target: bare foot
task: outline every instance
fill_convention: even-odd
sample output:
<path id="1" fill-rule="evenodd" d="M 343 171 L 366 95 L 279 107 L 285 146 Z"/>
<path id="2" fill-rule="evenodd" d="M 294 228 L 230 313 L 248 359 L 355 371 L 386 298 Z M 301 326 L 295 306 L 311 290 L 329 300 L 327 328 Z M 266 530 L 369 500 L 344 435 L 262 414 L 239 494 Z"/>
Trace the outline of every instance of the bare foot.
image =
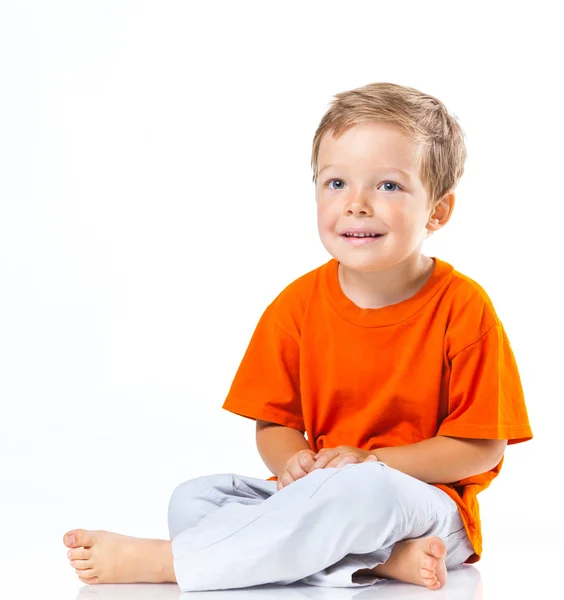
<path id="1" fill-rule="evenodd" d="M 66 533 L 63 539 L 64 544 L 69 548 L 68 557 L 80 580 L 87 584 L 108 583 L 157 583 L 176 582 L 173 566 L 173 558 L 171 541 L 165 540 L 138 538 L 105 531 L 92 531 L 81 529 L 75 529 Z"/>
<path id="2" fill-rule="evenodd" d="M 376 576 L 424 586 L 432 590 L 438 589 L 446 584 L 447 576 L 447 571 L 445 563 L 446 547 L 442 539 L 436 536 L 403 540 L 395 544 L 389 559 L 385 562 L 368 571 Z"/>

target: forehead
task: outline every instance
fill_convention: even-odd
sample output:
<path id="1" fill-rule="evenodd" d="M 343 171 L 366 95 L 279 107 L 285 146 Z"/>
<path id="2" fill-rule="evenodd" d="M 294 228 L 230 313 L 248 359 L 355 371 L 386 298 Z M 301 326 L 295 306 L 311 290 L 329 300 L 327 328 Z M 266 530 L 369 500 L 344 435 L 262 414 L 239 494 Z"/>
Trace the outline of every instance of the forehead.
<path id="1" fill-rule="evenodd" d="M 408 171 L 416 171 L 416 148 L 412 139 L 406 134 L 393 125 L 380 122 L 371 122 L 354 125 L 337 135 L 327 132 L 320 141 L 318 163 L 320 169 L 329 164 L 343 167 L 352 166 L 378 166 L 401 169 Z"/>

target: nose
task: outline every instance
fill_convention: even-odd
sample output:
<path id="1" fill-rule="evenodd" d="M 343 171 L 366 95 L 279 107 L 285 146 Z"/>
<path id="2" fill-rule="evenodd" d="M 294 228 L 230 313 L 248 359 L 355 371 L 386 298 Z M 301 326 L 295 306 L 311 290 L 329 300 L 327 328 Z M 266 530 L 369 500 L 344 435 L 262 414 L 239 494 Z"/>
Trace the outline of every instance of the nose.
<path id="1" fill-rule="evenodd" d="M 346 215 L 354 215 L 358 214 L 363 215 L 372 215 L 372 209 L 370 204 L 367 199 L 366 194 L 359 192 L 357 193 L 352 193 L 348 196 L 345 208 Z"/>

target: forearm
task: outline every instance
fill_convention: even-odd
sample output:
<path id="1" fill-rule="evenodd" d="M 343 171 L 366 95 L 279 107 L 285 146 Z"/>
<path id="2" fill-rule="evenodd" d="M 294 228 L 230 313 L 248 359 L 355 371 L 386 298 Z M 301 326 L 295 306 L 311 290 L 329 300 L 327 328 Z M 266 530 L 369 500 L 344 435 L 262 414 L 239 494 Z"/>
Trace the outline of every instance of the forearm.
<path id="1" fill-rule="evenodd" d="M 379 448 L 371 451 L 379 460 L 389 466 L 428 483 L 451 483 L 489 470 L 495 467 L 501 459 L 505 446 L 504 440 L 491 440 L 458 438 L 442 436 L 438 436 L 426 440 L 405 446 Z"/>
<path id="2" fill-rule="evenodd" d="M 279 473 L 290 456 L 302 449 L 310 449 L 309 443 L 301 432 L 295 429 L 275 424 L 271 424 L 256 430 L 256 436 L 257 448 L 262 459 L 271 472 L 275 475 Z"/>

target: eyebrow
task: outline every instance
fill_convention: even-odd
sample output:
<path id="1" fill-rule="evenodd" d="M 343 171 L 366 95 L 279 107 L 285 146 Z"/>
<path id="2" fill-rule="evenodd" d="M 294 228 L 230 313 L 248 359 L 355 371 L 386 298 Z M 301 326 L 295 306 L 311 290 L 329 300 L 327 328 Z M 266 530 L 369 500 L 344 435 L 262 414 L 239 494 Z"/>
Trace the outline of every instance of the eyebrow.
<path id="1" fill-rule="evenodd" d="M 388 172 L 397 172 L 403 175 L 408 179 L 410 179 L 410 176 L 408 172 L 404 170 L 396 168 L 390 167 L 385 167 L 380 169 L 380 170 Z M 332 164 L 328 164 L 321 168 L 318 174 L 320 175 L 322 171 L 330 167 L 337 166 Z"/>

